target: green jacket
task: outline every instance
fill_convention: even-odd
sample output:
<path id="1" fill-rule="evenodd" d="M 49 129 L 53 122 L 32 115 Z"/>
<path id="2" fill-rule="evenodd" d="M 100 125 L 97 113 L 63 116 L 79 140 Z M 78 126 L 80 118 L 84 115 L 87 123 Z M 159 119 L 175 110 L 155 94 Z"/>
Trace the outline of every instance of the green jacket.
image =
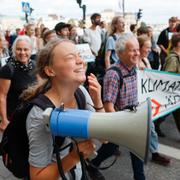
<path id="1" fill-rule="evenodd" d="M 163 69 L 165 71 L 177 73 L 179 74 L 180 72 L 180 56 L 175 52 L 173 51 L 172 50 L 166 58 L 165 63 Z"/>

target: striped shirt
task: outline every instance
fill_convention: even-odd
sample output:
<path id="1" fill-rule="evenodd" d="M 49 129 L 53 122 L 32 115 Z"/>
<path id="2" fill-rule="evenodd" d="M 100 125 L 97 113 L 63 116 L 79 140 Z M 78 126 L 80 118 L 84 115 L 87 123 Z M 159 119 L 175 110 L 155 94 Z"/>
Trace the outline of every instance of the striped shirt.
<path id="1" fill-rule="evenodd" d="M 113 66 L 117 66 L 121 71 L 123 78 L 123 84 L 121 88 L 120 87 L 120 80 L 119 76 L 117 72 L 113 70 L 108 70 L 105 75 L 104 79 L 103 94 L 103 101 L 106 102 L 112 102 L 114 105 L 116 110 L 122 110 L 128 107 L 129 106 L 137 105 L 137 76 L 136 72 L 135 67 L 130 70 L 128 69 L 126 65 L 125 66 L 122 62 L 118 62 L 113 65 Z"/>

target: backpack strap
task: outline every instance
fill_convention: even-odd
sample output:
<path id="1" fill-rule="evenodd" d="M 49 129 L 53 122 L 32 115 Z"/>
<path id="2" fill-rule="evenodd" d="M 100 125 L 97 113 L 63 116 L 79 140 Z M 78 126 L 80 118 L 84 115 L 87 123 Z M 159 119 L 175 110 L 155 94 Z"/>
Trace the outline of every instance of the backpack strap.
<path id="1" fill-rule="evenodd" d="M 75 95 L 74 93 L 78 106 L 79 109 L 85 109 L 86 105 L 86 99 L 84 94 L 80 88 L 78 88 L 75 93 Z"/>
<path id="2" fill-rule="evenodd" d="M 30 104 L 36 105 L 42 109 L 43 110 L 44 110 L 49 107 L 55 108 L 54 104 L 49 100 L 49 98 L 42 94 L 39 94 L 38 96 L 30 101 Z M 78 106 L 79 109 L 85 109 L 86 103 L 85 95 L 84 94 L 80 88 L 78 88 L 75 93 L 75 95 L 74 93 Z"/>
<path id="3" fill-rule="evenodd" d="M 112 55 L 116 53 L 115 49 L 112 49 L 111 52 L 110 59 L 110 63 L 113 64 L 114 64 L 115 61 L 114 60 L 112 57 Z M 117 39 L 117 36 L 114 34 L 113 34 L 109 37 L 112 37 L 114 41 L 115 43 Z"/>
<path id="4" fill-rule="evenodd" d="M 119 88 L 121 89 L 123 85 L 123 79 L 134 75 L 136 74 L 136 73 L 135 69 L 132 73 L 128 73 L 127 75 L 123 75 L 120 69 L 121 68 L 119 68 L 116 66 L 112 66 L 106 71 L 112 70 L 116 71 L 118 73 L 120 85 Z"/>
<path id="5" fill-rule="evenodd" d="M 112 35 L 112 36 L 115 42 L 117 39 L 117 38 L 115 34 Z"/>
<path id="6" fill-rule="evenodd" d="M 42 94 L 39 94 L 38 96 L 30 101 L 30 104 L 36 105 L 42 109 L 43 110 L 44 110 L 49 107 L 55 108 L 54 104 L 49 100 L 49 98 Z"/>
<path id="7" fill-rule="evenodd" d="M 62 163 L 59 153 L 60 148 L 64 142 L 65 140 L 65 138 L 63 137 L 62 137 L 57 136 L 53 137 L 53 143 L 54 149 L 53 151 L 55 152 L 57 161 L 58 169 L 61 176 L 63 180 L 67 180 L 64 174 L 62 167 Z M 30 104 L 35 105 L 36 105 L 42 109 L 43 110 L 44 110 L 49 107 L 54 108 L 55 108 L 54 104 L 51 102 L 49 98 L 42 94 L 39 94 L 38 96 L 30 101 Z"/>
<path id="8" fill-rule="evenodd" d="M 123 76 L 121 71 L 120 68 L 119 68 L 116 66 L 111 66 L 107 71 L 111 70 L 116 71 L 119 77 L 119 88 L 121 89 L 123 85 Z"/>

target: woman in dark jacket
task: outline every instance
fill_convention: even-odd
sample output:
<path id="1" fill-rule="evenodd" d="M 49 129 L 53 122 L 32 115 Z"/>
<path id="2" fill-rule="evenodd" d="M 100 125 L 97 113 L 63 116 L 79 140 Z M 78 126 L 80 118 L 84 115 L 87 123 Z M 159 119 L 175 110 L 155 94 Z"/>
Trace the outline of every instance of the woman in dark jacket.
<path id="1" fill-rule="evenodd" d="M 33 63 L 30 58 L 32 49 L 31 41 L 29 37 L 27 36 L 19 36 L 15 41 L 12 47 L 13 56 L 9 59 L 7 64 L 0 69 L 0 119 L 1 117 L 0 130 L 2 130 L 3 131 L 7 126 L 9 122 L 9 119 L 12 113 L 17 106 L 20 102 L 20 98 L 19 97 L 23 90 L 25 89 L 37 79 L 33 73 L 33 70 L 35 67 L 34 61 Z"/>

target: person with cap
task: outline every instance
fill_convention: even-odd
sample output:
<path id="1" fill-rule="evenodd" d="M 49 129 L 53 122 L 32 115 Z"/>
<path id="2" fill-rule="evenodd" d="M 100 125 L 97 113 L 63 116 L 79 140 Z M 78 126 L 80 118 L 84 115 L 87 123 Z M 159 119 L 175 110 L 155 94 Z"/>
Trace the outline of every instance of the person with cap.
<path id="1" fill-rule="evenodd" d="M 69 39 L 69 30 L 70 24 L 65 23 L 63 22 L 58 22 L 60 23 L 56 24 L 55 28 L 54 28 L 56 33 L 59 38 L 65 39 Z"/>
<path id="2" fill-rule="evenodd" d="M 95 57 L 95 63 L 93 62 L 88 62 L 86 74 L 89 75 L 91 73 L 97 75 L 98 71 L 98 63 L 97 61 L 98 53 L 101 47 L 102 39 L 102 31 L 100 27 L 101 19 L 101 15 L 98 13 L 95 13 L 90 16 L 91 21 L 91 26 L 88 28 L 84 29 L 83 41 L 86 43 L 88 43 L 92 52 L 92 53 Z"/>
<path id="3" fill-rule="evenodd" d="M 100 50 L 102 40 L 101 42 L 101 30 L 100 26 L 101 20 L 101 15 L 99 13 L 96 13 L 92 14 L 90 19 L 91 19 L 92 26 L 91 24 L 90 28 L 86 28 L 84 31 L 84 33 L 83 40 L 88 43 L 89 43 L 91 49 L 93 54 L 96 56 L 98 55 L 98 51 Z"/>
<path id="4" fill-rule="evenodd" d="M 158 39 L 157 43 L 161 50 L 160 56 L 161 64 L 161 70 L 164 64 L 165 60 L 165 57 L 166 59 L 168 53 L 169 41 L 171 38 L 173 33 L 176 32 L 176 27 L 178 19 L 178 18 L 173 16 L 173 18 L 172 16 L 169 20 L 169 27 L 168 27 L 161 32 L 158 38 Z"/>

